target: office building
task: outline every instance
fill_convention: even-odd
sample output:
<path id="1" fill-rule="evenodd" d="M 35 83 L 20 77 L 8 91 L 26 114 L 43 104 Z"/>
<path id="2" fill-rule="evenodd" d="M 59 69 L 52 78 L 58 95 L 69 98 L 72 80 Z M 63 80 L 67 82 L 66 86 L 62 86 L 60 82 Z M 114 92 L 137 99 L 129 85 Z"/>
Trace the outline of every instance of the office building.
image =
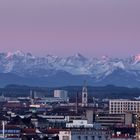
<path id="1" fill-rule="evenodd" d="M 140 111 L 140 101 L 134 100 L 110 100 L 109 103 L 109 113 L 112 114 L 123 114 L 127 112 L 135 113 L 139 113 Z"/>

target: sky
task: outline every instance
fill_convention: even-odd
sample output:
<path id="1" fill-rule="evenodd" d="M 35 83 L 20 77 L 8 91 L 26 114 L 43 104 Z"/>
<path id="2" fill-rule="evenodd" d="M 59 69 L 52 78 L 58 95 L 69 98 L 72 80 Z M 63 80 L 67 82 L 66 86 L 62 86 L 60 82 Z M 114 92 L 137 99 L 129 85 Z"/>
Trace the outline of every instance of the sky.
<path id="1" fill-rule="evenodd" d="M 0 52 L 6 52 L 10 51 L 13 52 L 17 50 L 21 50 L 25 52 L 30 52 L 36 55 L 40 56 L 48 54 L 52 54 L 60 56 L 65 56 L 72 55 L 78 52 L 88 57 L 100 57 L 106 55 L 113 57 L 124 57 L 140 53 L 140 0 L 25 0 L 21 1 L 17 0 L 1 0 L 0 3 Z"/>

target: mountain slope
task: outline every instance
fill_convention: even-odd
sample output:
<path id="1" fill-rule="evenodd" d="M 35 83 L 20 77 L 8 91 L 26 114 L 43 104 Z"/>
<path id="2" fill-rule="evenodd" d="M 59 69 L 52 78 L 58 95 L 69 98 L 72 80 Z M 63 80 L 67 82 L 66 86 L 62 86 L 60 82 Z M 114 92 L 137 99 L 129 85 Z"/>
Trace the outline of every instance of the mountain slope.
<path id="1" fill-rule="evenodd" d="M 47 55 L 43 57 L 36 57 L 29 53 L 25 53 L 20 51 L 17 51 L 13 53 L 7 52 L 9 53 L 0 53 L 0 82 L 1 86 L 8 84 L 17 84 L 47 86 L 56 86 L 77 85 L 81 85 L 85 79 L 87 80 L 90 85 L 101 85 L 112 84 L 122 86 L 139 86 L 140 76 L 140 55 L 133 56 L 125 59 L 114 58 L 110 58 L 104 55 L 101 59 L 93 58 L 89 59 L 78 53 L 78 54 L 64 58 L 59 57 L 52 55 Z"/>

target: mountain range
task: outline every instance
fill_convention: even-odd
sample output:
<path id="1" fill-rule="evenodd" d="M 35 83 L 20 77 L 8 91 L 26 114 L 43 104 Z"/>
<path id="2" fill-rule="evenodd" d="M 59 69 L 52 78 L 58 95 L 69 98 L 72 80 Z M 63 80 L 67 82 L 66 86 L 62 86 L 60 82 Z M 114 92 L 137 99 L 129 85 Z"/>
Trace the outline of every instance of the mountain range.
<path id="1" fill-rule="evenodd" d="M 123 59 L 121 58 L 111 58 L 107 56 L 103 56 L 103 57 L 99 59 L 94 57 L 92 58 L 88 58 L 78 53 L 72 56 L 64 57 L 60 57 L 52 55 L 48 55 L 40 57 L 32 55 L 31 53 L 25 53 L 21 51 L 17 51 L 13 53 L 9 52 L 5 53 L 0 53 L 0 86 L 2 87 L 8 84 L 17 84 L 35 86 L 59 86 L 78 85 L 82 85 L 84 80 L 87 80 L 88 84 L 92 86 L 96 85 L 114 85 L 119 86 L 136 87 L 140 87 L 140 54 L 128 57 Z"/>

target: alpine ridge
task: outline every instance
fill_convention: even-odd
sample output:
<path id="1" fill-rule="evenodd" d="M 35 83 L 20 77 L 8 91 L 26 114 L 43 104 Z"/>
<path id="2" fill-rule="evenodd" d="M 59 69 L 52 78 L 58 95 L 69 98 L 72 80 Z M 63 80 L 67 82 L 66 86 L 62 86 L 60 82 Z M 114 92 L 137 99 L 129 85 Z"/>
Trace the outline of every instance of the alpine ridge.
<path id="1" fill-rule="evenodd" d="M 87 58 L 79 53 L 72 56 L 69 56 L 64 58 L 48 54 L 48 55 L 41 57 L 34 56 L 30 53 L 25 53 L 19 50 L 13 53 L 9 52 L 5 53 L 0 53 L 0 71 L 1 77 L 0 82 L 1 86 L 8 84 L 14 84 L 17 82 L 21 84 L 30 85 L 48 86 L 59 86 L 72 85 L 76 84 L 78 85 L 82 84 L 82 80 L 86 79 L 90 85 L 101 85 L 112 84 L 122 86 L 128 86 L 132 85 L 132 86 L 136 87 L 140 86 L 139 82 L 140 80 L 140 54 L 123 59 L 117 58 L 111 58 L 107 56 L 103 56 L 100 60 L 94 57 L 92 58 Z M 34 80 L 37 79 L 37 81 Z M 7 81 L 6 79 L 7 76 Z"/>

